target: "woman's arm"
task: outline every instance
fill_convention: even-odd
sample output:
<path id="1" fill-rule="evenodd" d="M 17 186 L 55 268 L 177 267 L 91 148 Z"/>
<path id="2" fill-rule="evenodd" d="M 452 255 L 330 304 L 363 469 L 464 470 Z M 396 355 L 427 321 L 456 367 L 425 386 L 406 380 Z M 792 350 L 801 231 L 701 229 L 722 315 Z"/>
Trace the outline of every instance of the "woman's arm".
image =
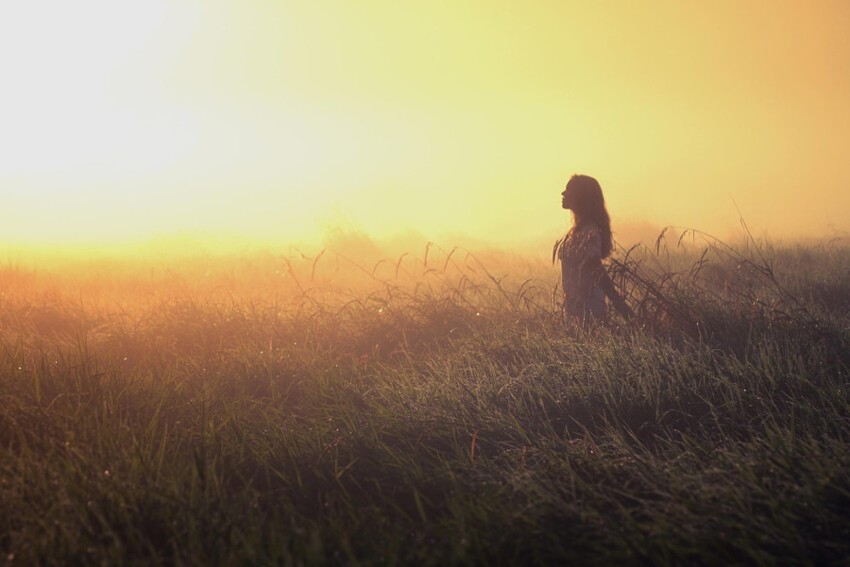
<path id="1" fill-rule="evenodd" d="M 613 282 L 604 268 L 599 257 L 588 259 L 585 264 L 597 285 L 600 287 L 609 299 L 615 309 L 624 319 L 629 320 L 633 318 L 633 313 L 625 301 L 616 290 Z"/>

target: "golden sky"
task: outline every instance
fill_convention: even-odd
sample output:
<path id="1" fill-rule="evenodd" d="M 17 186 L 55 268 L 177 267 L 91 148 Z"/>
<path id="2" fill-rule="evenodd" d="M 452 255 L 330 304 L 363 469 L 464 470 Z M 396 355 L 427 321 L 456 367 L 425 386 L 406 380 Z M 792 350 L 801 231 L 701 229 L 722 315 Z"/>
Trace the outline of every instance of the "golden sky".
<path id="1" fill-rule="evenodd" d="M 505 244 L 555 235 L 565 227 L 559 192 L 575 171 L 596 176 L 602 183 L 615 228 L 639 221 L 688 226 L 722 234 L 738 225 L 736 202 L 753 232 L 780 238 L 829 235 L 850 229 L 850 3 L 843 0 L 727 0 L 699 3 L 659 0 L 636 2 L 542 1 L 240 0 L 11 0 L 0 4 L 0 242 L 13 243 L 123 242 L 177 233 L 235 235 L 260 241 L 315 238 L 335 223 L 350 223 L 380 237 L 416 230 L 436 240 L 464 234 Z"/>

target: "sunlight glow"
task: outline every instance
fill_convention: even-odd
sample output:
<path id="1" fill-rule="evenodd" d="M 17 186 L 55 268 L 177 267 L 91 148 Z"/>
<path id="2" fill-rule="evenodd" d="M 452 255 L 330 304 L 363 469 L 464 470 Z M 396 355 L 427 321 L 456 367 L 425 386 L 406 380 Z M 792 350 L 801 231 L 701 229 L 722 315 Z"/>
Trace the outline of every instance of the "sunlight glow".
<path id="1" fill-rule="evenodd" d="M 843 154 L 850 140 L 850 7 L 825 0 L 805 5 L 758 2 L 743 8 L 731 1 L 699 7 L 663 0 L 640 6 L 537 2 L 396 3 L 383 0 L 326 4 L 245 0 L 58 1 L 0 2 L 0 200 L 0 243 L 127 242 L 183 233 L 232 235 L 263 242 L 319 238 L 327 225 L 346 221 L 378 236 L 417 231 L 434 238 L 458 233 L 499 243 L 547 240 L 565 227 L 558 194 L 569 174 L 587 172 L 601 180 L 617 230 L 631 223 L 688 225 L 721 232 L 738 223 L 736 202 L 752 227 L 782 237 L 850 231 L 850 167 Z M 805 185 L 808 207 L 797 208 L 794 195 Z"/>
<path id="2" fill-rule="evenodd" d="M 25 176 L 84 174 L 110 179 L 109 172 L 135 175 L 163 165 L 191 147 L 191 140 L 180 117 L 128 90 L 126 65 L 152 57 L 158 49 L 157 36 L 170 14 L 167 0 L 124 5 L 116 2 L 89 0 L 82 2 L 6 2 L 0 9 L 0 58 L 5 73 L 0 118 L 4 126 L 0 156 L 0 171 L 6 174 Z"/>

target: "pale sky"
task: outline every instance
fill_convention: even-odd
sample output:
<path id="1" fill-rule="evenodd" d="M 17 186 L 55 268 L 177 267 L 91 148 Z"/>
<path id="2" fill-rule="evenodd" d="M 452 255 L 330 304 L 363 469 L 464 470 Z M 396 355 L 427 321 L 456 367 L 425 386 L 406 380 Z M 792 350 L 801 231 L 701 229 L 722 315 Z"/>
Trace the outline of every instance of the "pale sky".
<path id="1" fill-rule="evenodd" d="M 561 232 L 567 224 L 559 193 L 572 172 L 594 175 L 601 182 L 615 228 L 636 222 L 686 226 L 722 234 L 739 225 L 735 202 L 754 232 L 777 238 L 830 235 L 850 230 L 850 4 L 841 0 L 793 1 L 629 2 L 462 0 L 455 1 L 115 0 L 0 0 L 0 243 L 120 242 L 184 233 L 236 235 L 258 241 L 318 238 L 327 226 L 344 221 L 380 237 L 417 230 L 433 239 L 460 233 L 506 245 Z"/>

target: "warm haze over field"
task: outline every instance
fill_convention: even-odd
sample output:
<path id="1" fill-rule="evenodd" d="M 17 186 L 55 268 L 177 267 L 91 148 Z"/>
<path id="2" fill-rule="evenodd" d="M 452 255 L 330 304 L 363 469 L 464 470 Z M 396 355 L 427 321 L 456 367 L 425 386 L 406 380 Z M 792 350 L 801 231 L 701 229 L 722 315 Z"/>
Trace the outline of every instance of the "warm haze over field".
<path id="1" fill-rule="evenodd" d="M 850 0 L 0 0 L 0 563 L 19 565 L 848 565 L 850 533 Z"/>
<path id="2" fill-rule="evenodd" d="M 558 194 L 571 173 L 596 175 L 604 189 L 616 232 L 631 226 L 683 225 L 723 235 L 738 225 L 737 205 L 753 232 L 779 238 L 838 236 L 850 231 L 850 3 L 841 0 L 684 2 L 486 1 L 378 1 L 147 0 L 143 2 L 33 0 L 0 2 L 0 242 L 7 245 L 114 244 L 188 233 L 259 242 L 318 240 L 329 226 L 348 223 L 380 238 L 413 232 L 442 241 L 463 235 L 504 245 L 552 240 L 566 225 Z"/>

